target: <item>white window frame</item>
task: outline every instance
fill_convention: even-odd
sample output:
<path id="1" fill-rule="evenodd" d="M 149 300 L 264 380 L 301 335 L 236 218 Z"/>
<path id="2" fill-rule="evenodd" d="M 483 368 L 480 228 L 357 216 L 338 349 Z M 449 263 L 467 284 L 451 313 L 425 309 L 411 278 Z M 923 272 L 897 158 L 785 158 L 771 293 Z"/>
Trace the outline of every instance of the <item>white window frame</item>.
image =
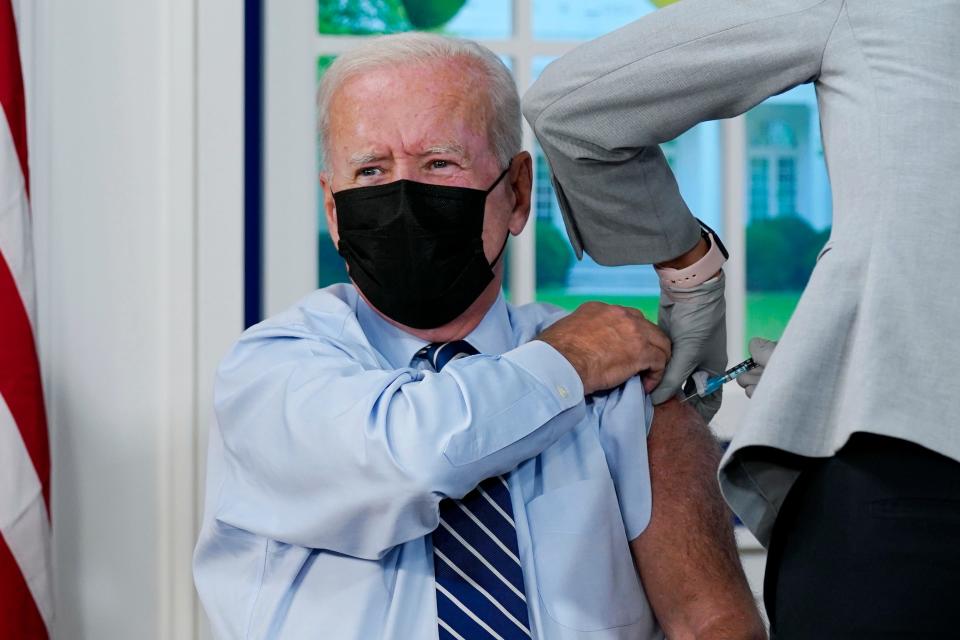
<path id="1" fill-rule="evenodd" d="M 766 218 L 774 218 L 795 213 L 797 207 L 799 174 L 801 162 L 800 155 L 797 150 L 774 146 L 762 146 L 749 149 L 748 162 L 757 159 L 767 160 L 766 187 Z M 793 212 L 780 212 L 780 199 L 783 189 L 780 180 L 780 164 L 781 160 L 792 160 L 794 164 Z"/>

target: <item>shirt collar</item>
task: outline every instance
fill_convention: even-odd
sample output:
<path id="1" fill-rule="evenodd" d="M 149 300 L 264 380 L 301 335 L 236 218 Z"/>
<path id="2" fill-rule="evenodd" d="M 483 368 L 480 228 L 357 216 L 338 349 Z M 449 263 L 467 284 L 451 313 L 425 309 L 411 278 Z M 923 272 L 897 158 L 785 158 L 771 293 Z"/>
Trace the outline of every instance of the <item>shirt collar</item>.
<path id="1" fill-rule="evenodd" d="M 357 315 L 361 328 L 372 346 L 384 357 L 391 366 L 399 368 L 409 366 L 416 353 L 429 343 L 416 337 L 388 322 L 367 303 L 362 297 L 358 295 Z M 499 355 L 514 347 L 508 310 L 501 290 L 493 304 L 479 324 L 465 339 L 482 354 Z"/>

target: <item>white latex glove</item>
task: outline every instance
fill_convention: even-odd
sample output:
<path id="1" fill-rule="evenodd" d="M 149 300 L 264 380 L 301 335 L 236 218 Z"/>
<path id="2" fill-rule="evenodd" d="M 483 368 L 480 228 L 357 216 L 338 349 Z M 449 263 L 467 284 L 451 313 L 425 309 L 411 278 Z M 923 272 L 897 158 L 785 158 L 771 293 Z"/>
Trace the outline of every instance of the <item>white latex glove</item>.
<path id="1" fill-rule="evenodd" d="M 777 345 L 777 341 L 771 341 L 758 337 L 754 337 L 749 342 L 748 349 L 751 356 L 758 366 L 750 371 L 741 375 L 736 381 L 745 390 L 747 397 L 752 397 L 757 385 L 761 378 L 767 364 Z"/>
<path id="2" fill-rule="evenodd" d="M 689 289 L 665 288 L 661 291 L 658 325 L 672 340 L 672 354 L 660 385 L 651 393 L 653 404 L 660 404 L 676 396 L 693 372 L 703 370 L 714 376 L 725 371 L 727 363 L 724 286 L 725 278 L 722 272 L 717 278 Z M 713 394 L 704 398 L 692 398 L 689 402 L 708 423 L 721 406 L 722 389 Z"/>

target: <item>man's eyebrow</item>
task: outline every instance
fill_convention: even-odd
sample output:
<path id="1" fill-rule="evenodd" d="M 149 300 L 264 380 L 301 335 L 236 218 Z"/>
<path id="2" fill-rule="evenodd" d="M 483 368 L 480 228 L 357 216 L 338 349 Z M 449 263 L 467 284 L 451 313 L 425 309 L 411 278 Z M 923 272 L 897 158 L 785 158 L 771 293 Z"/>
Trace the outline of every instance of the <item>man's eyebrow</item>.
<path id="1" fill-rule="evenodd" d="M 385 156 L 375 152 L 361 152 L 350 155 L 349 163 L 352 165 L 361 165 L 383 159 Z"/>
<path id="2" fill-rule="evenodd" d="M 419 155 L 425 156 L 451 154 L 466 157 L 466 151 L 464 145 L 454 142 L 432 145 L 423 149 Z M 348 160 L 351 165 L 358 166 L 385 159 L 386 155 L 372 151 L 353 153 Z"/>
<path id="3" fill-rule="evenodd" d="M 432 145 L 424 149 L 421 155 L 425 156 L 430 155 L 435 155 L 450 154 L 462 156 L 466 156 L 465 148 L 458 143 L 452 142 L 450 143 Z"/>

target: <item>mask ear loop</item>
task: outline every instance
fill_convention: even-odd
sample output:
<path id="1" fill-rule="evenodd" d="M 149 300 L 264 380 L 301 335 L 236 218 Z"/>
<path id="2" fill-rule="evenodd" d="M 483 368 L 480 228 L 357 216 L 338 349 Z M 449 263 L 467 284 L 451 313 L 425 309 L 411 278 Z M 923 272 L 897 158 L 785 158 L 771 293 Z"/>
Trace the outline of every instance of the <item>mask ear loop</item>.
<path id="1" fill-rule="evenodd" d="M 510 234 L 509 230 L 506 235 L 500 250 L 494 260 L 489 265 L 492 270 L 499 261 L 503 255 L 505 251 Z"/>
<path id="2" fill-rule="evenodd" d="M 508 162 L 507 166 L 491 186 L 487 189 L 485 193 L 488 194 L 492 192 L 498 185 L 504 177 L 508 172 L 512 164 L 512 157 Z"/>
<path id="3" fill-rule="evenodd" d="M 509 230 L 508 230 L 500 250 L 494 260 L 489 265 L 491 269 L 494 268 L 499 261 L 505 251 L 510 234 Z M 512 157 L 508 162 L 507 166 L 491 186 L 486 192 L 487 195 L 494 190 L 508 172 L 512 164 Z"/>

